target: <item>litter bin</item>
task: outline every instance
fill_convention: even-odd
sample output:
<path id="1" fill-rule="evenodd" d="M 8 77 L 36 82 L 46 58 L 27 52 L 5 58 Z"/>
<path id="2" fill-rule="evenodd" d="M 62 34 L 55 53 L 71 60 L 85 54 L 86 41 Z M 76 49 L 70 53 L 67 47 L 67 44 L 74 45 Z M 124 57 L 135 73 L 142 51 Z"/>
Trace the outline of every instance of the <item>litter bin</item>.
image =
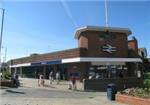
<path id="1" fill-rule="evenodd" d="M 110 100 L 115 100 L 115 94 L 117 93 L 117 89 L 115 84 L 108 84 L 107 87 L 107 98 Z"/>

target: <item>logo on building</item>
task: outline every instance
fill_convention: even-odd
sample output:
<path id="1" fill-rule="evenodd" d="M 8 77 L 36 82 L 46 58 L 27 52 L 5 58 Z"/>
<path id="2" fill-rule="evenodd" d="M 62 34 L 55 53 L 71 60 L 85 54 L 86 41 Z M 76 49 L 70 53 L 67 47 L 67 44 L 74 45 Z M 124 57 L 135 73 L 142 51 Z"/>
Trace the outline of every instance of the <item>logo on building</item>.
<path id="1" fill-rule="evenodd" d="M 116 47 L 114 47 L 108 44 L 106 44 L 102 46 L 102 50 L 106 52 L 111 53 L 116 51 Z"/>

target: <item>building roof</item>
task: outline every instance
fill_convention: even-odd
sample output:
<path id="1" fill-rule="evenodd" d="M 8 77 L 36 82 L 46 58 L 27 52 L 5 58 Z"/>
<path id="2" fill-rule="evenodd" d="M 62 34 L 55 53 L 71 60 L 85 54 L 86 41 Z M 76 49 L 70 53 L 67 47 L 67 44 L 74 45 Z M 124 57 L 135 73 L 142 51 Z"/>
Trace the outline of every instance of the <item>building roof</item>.
<path id="1" fill-rule="evenodd" d="M 98 26 L 83 26 L 85 27 L 81 27 L 77 29 L 76 28 L 75 34 L 75 38 L 78 39 L 81 33 L 85 31 L 107 31 L 107 30 L 111 32 L 115 32 L 126 33 L 128 36 L 132 33 L 130 29 L 128 28 L 124 28 L 112 27 Z"/>

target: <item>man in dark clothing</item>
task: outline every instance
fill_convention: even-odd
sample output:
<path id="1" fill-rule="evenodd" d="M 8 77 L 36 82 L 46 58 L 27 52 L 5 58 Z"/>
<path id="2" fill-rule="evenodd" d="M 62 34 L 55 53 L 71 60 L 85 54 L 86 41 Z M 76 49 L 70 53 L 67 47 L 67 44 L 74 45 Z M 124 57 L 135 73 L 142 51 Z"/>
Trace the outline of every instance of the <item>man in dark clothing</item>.
<path id="1" fill-rule="evenodd" d="M 20 85 L 17 73 L 16 75 L 15 75 L 10 79 L 12 80 L 15 87 L 18 87 Z"/>
<path id="2" fill-rule="evenodd" d="M 76 79 L 75 75 L 72 75 L 71 81 L 72 83 L 72 89 L 75 90 L 76 90 Z"/>

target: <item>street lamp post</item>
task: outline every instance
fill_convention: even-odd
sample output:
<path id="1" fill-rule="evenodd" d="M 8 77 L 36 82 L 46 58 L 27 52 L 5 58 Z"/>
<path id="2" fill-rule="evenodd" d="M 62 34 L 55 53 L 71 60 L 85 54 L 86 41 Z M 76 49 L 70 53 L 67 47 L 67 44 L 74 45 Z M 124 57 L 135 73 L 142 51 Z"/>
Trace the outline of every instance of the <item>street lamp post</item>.
<path id="1" fill-rule="evenodd" d="M 7 60 L 6 57 L 7 59 L 7 48 L 5 48 L 5 54 L 4 59 L 5 57 L 4 61 L 6 64 Z"/>
<path id="2" fill-rule="evenodd" d="M 2 11 L 2 18 L 1 27 L 0 40 L 0 67 L 1 65 L 1 53 L 2 49 L 1 51 L 2 46 L 2 42 L 3 30 L 4 18 L 4 12 L 6 11 L 2 8 L 0 8 Z"/>
<path id="3" fill-rule="evenodd" d="M 107 4 L 107 0 L 105 0 L 105 22 L 107 28 L 108 26 L 108 9 Z"/>
<path id="4" fill-rule="evenodd" d="M 1 59 L 1 63 L 2 62 L 6 63 L 7 52 L 7 48 L 3 46 L 1 47 L 5 50 L 4 51 L 3 62 Z"/>

